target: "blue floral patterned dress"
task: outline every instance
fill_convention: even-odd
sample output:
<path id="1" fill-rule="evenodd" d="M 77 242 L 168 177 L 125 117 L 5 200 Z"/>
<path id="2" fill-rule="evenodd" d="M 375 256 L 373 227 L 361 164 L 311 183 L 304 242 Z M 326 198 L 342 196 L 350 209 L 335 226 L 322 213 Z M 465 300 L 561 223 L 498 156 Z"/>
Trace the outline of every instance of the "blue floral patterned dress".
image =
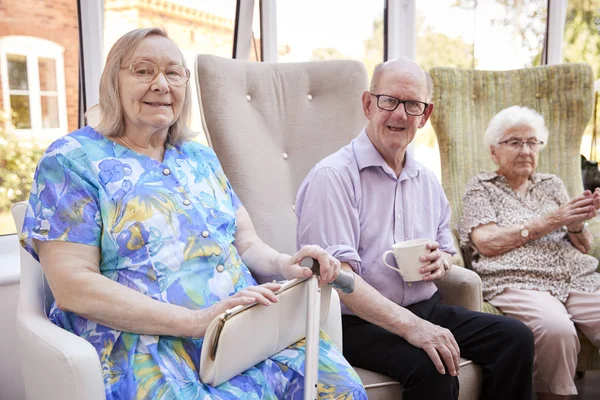
<path id="1" fill-rule="evenodd" d="M 225 176 L 214 151 L 193 141 L 180 146 L 167 146 L 162 163 L 108 140 L 89 126 L 57 140 L 47 150 L 37 167 L 22 235 L 22 244 L 37 258 L 32 239 L 75 242 L 100 247 L 100 271 L 106 277 L 159 301 L 194 309 L 206 308 L 245 287 L 256 283 L 233 245 L 236 227 L 235 212 L 242 205 Z M 101 360 L 107 399 L 301 399 L 303 394 L 304 342 L 300 342 L 215 388 L 202 383 L 198 376 L 202 340 L 135 334 L 114 330 L 69 312 L 63 312 L 54 305 L 49 316 L 54 323 L 86 339 L 95 347 Z M 359 378 L 330 340 L 322 333 L 320 344 L 319 373 L 319 391 L 321 398 L 367 399 Z"/>

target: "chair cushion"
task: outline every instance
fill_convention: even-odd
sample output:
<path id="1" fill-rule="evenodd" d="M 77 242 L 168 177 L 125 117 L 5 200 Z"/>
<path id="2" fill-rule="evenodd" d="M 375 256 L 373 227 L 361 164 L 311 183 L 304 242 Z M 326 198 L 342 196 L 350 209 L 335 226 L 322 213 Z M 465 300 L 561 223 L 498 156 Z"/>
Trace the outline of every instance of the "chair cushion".
<path id="1" fill-rule="evenodd" d="M 402 399 L 402 389 L 398 382 L 382 374 L 370 371 L 360 368 L 355 368 L 363 383 L 366 389 L 369 400 Z M 481 383 L 481 371 L 479 366 L 470 362 L 460 368 L 459 380 L 460 388 L 459 400 L 474 400 L 479 398 Z M 461 363 L 467 360 L 461 359 Z"/>

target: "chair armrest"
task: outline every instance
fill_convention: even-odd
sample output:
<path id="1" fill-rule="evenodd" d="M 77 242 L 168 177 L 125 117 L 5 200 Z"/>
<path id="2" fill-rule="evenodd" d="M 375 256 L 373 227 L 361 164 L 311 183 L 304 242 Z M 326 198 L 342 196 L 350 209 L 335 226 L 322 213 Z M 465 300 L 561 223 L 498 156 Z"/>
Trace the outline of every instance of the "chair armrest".
<path id="1" fill-rule="evenodd" d="M 435 282 L 439 290 L 443 297 L 444 304 L 462 306 L 473 311 L 482 311 L 482 286 L 480 277 L 475 272 L 459 266 L 454 265 L 448 275 L 442 279 Z"/>
<path id="2" fill-rule="evenodd" d="M 85 340 L 53 324 L 49 320 L 37 317 L 28 318 L 20 314 L 17 319 L 17 331 L 19 335 L 21 364 L 26 393 L 28 399 L 54 398 L 80 400 L 105 400 L 105 395 L 102 373 L 98 355 L 93 346 Z"/>

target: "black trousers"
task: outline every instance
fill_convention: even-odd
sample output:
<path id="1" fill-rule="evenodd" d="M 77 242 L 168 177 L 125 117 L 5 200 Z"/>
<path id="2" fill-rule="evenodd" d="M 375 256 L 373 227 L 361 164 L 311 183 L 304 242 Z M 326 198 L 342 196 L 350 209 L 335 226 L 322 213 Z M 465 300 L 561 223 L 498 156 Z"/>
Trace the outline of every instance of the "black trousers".
<path id="1" fill-rule="evenodd" d="M 431 299 L 409 306 L 408 309 L 421 318 L 450 330 L 458 343 L 462 357 L 469 359 L 481 367 L 483 378 L 481 399 L 531 399 L 534 348 L 532 332 L 521 322 L 513 318 L 470 311 L 463 307 L 450 306 L 440 303 L 441 295 L 437 292 Z M 425 351 L 415 347 L 399 336 L 355 316 L 343 315 L 343 353 L 351 365 L 384 374 L 398 380 L 404 389 L 403 396 L 404 400 L 419 399 L 458 399 L 459 384 L 457 377 L 450 376 L 447 367 L 444 375 L 439 373 Z"/>

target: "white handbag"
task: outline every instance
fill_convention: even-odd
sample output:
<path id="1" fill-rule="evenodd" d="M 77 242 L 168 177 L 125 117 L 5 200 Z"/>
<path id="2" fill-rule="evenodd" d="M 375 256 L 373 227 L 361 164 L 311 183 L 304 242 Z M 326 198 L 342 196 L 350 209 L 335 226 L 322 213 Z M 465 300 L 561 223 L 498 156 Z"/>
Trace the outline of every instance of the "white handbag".
<path id="1" fill-rule="evenodd" d="M 255 303 L 247 306 L 237 306 L 216 317 L 207 328 L 201 353 L 200 370 L 200 380 L 207 385 L 216 386 L 243 372 L 305 337 L 307 333 L 307 320 L 309 280 L 305 278 L 298 278 L 285 282 L 276 294 L 279 301 L 266 306 Z M 331 285 L 325 285 L 320 291 L 320 298 L 319 326 L 324 327 L 328 316 L 331 296 Z"/>

